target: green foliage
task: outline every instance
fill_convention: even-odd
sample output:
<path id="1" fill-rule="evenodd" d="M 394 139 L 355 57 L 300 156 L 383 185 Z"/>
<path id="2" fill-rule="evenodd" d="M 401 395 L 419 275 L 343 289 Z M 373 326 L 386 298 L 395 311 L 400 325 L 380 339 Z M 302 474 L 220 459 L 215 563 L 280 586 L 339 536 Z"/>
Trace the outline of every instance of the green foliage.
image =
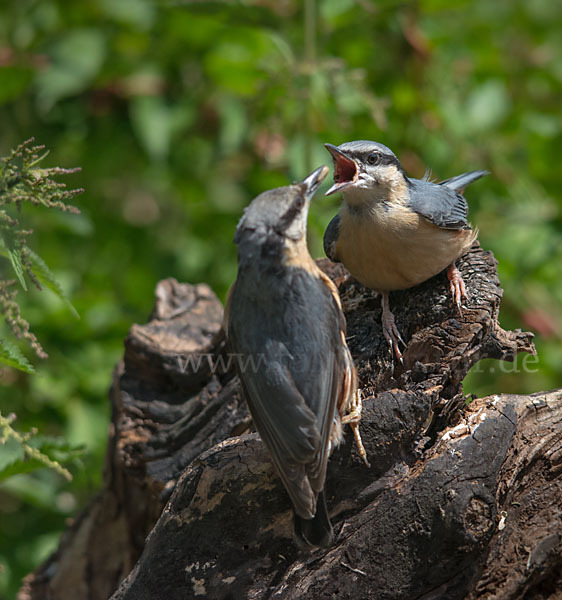
<path id="1" fill-rule="evenodd" d="M 28 373 L 34 372 L 34 369 L 25 356 L 16 345 L 7 340 L 0 340 L 0 362 L 7 366 L 21 370 Z"/>
<path id="2" fill-rule="evenodd" d="M 46 467 L 52 469 L 70 482 L 72 475 L 61 463 L 76 459 L 82 452 L 82 448 L 72 446 L 60 438 L 52 437 L 38 436 L 36 430 L 26 434 L 20 434 L 12 427 L 12 423 L 15 419 L 14 415 L 6 417 L 0 413 L 0 481 L 12 476 L 33 471 L 33 470 Z"/>
<path id="3" fill-rule="evenodd" d="M 51 178 L 57 175 L 73 173 L 79 169 L 49 168 L 45 169 L 37 167 L 49 153 L 44 151 L 44 146 L 32 146 L 33 138 L 19 145 L 7 158 L 0 159 L 0 255 L 8 259 L 23 289 L 27 291 L 26 275 L 40 291 L 42 282 L 67 304 L 77 317 L 77 313 L 54 276 L 45 263 L 28 245 L 28 237 L 32 232 L 23 228 L 18 217 L 24 204 L 37 205 L 77 213 L 78 209 L 65 203 L 83 190 L 67 190 L 65 184 L 57 182 Z M 29 323 L 21 316 L 20 309 L 15 299 L 17 292 L 13 287 L 14 281 L 4 278 L 0 280 L 0 310 L 14 337 L 25 339 L 40 358 L 46 358 L 46 354 L 35 336 L 30 330 Z M 33 370 L 30 364 L 15 345 L 8 340 L 0 340 L 0 363 L 28 372 Z"/>
<path id="4" fill-rule="evenodd" d="M 562 123 L 559 116 L 562 79 L 560 3 L 537 0 L 447 2 L 440 0 L 358 2 L 352 0 L 209 2 L 14 0 L 0 6 L 0 108 L 2 119 L 1 156 L 30 134 L 49 143 L 53 164 L 82 164 L 86 169 L 68 178 L 87 190 L 78 216 L 27 206 L 25 225 L 35 231 L 30 243 L 47 264 L 55 267 L 54 276 L 83 318 L 76 322 L 52 295 L 20 294 L 21 310 L 49 351 L 50 360 L 37 368 L 39 377 L 6 371 L 0 378 L 2 411 L 17 413 L 22 430 L 34 427 L 88 447 L 84 465 L 70 486 L 45 469 L 8 480 L 0 486 L 0 522 L 0 561 L 6 564 L 3 593 L 13 593 L 20 577 L 46 555 L 74 504 L 83 504 L 99 483 L 108 419 L 107 389 L 114 364 L 122 354 L 122 342 L 131 323 L 147 320 L 157 279 L 170 276 L 193 282 L 206 281 L 222 296 L 236 275 L 236 256 L 231 237 L 244 206 L 265 188 L 282 185 L 331 160 L 321 144 L 373 138 L 393 148 L 411 176 L 421 176 L 428 165 L 437 179 L 485 167 L 493 173 L 467 189 L 471 221 L 480 228 L 480 242 L 497 256 L 504 295 L 500 320 L 505 328 L 525 327 L 537 331 L 538 362 L 484 363 L 470 374 L 464 389 L 479 394 L 505 391 L 524 393 L 559 386 L 562 374 L 562 208 L 559 157 L 562 150 Z M 337 199 L 316 197 L 310 217 L 310 247 L 320 256 L 322 231 L 337 209 Z"/>

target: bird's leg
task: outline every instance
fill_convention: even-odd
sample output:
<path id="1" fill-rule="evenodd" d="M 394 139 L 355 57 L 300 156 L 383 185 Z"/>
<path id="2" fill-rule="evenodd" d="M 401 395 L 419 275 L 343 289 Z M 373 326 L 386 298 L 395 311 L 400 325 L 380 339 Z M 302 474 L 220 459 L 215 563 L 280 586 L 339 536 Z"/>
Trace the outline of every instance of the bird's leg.
<path id="1" fill-rule="evenodd" d="M 462 316 L 461 301 L 466 298 L 466 288 L 462 276 L 454 261 L 449 267 L 447 271 L 447 276 L 450 283 L 451 294 L 459 312 Z"/>
<path id="2" fill-rule="evenodd" d="M 398 345 L 399 342 L 406 346 L 395 323 L 395 318 L 389 307 L 389 294 L 386 292 L 381 292 L 382 318 L 382 324 L 383 334 L 389 345 L 392 353 L 392 350 L 399 361 L 403 364 L 403 357 Z"/>
<path id="3" fill-rule="evenodd" d="M 342 425 L 349 424 L 352 430 L 357 448 L 360 456 L 368 468 L 370 466 L 365 449 L 363 445 L 359 427 L 361 417 L 362 403 L 360 390 L 356 390 L 352 396 L 351 405 L 347 407 L 348 412 L 344 415 L 341 415 L 341 419 Z"/>

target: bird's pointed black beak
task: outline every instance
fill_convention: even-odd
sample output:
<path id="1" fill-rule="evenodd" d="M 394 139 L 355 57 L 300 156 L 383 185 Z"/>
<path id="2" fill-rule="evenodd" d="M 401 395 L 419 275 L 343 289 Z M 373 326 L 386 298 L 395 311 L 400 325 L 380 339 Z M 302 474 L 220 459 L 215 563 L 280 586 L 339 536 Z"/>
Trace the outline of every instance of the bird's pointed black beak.
<path id="1" fill-rule="evenodd" d="M 325 146 L 332 156 L 334 160 L 334 185 L 328 189 L 325 195 L 327 196 L 339 191 L 352 184 L 357 180 L 358 170 L 357 164 L 337 147 L 332 144 L 326 143 Z"/>
<path id="2" fill-rule="evenodd" d="M 329 172 L 329 168 L 327 166 L 323 166 L 318 168 L 306 177 L 301 183 L 305 188 L 305 193 L 307 200 L 311 199 L 318 189 L 320 185 L 326 177 Z"/>

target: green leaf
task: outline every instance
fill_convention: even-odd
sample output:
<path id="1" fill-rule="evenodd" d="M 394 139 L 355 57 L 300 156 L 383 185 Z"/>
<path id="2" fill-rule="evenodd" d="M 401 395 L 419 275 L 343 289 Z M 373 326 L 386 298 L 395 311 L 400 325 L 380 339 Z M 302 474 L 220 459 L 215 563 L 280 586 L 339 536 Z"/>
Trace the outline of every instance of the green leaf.
<path id="1" fill-rule="evenodd" d="M 257 93 L 264 79 L 266 71 L 275 71 L 275 76 L 280 76 L 280 65 L 285 65 L 286 52 L 281 53 L 279 45 L 268 35 L 252 29 L 241 28 L 229 30 L 221 39 L 217 39 L 211 50 L 207 55 L 204 62 L 205 70 L 216 86 L 243 97 L 247 98 Z"/>
<path id="2" fill-rule="evenodd" d="M 51 52 L 51 61 L 47 69 L 37 71 L 36 82 L 39 92 L 39 96 L 44 108 L 49 109 L 61 99 L 82 92 L 93 80 L 103 64 L 107 51 L 106 37 L 104 32 L 94 28 L 84 28 L 80 29 L 73 29 L 57 40 Z"/>
<path id="3" fill-rule="evenodd" d="M 468 97 L 466 104 L 466 119 L 470 124 L 474 130 L 483 131 L 496 126 L 506 117 L 511 109 L 511 99 L 508 93 L 507 87 L 503 81 L 497 79 L 489 80 L 473 90 Z"/>
<path id="4" fill-rule="evenodd" d="M 32 263 L 32 271 L 39 281 L 42 284 L 53 292 L 61 300 L 65 303 L 71 312 L 76 318 L 80 318 L 79 314 L 49 268 L 40 256 L 29 249 L 29 257 Z"/>
<path id="5" fill-rule="evenodd" d="M 29 434 L 23 435 L 12 428 L 10 419 L 4 417 L 0 414 L 1 445 L 8 449 L 7 458 L 0 463 L 0 481 L 15 475 L 25 473 L 46 467 L 52 469 L 70 481 L 73 477 L 68 470 L 59 463 L 77 458 L 84 450 L 80 447 L 72 447 L 64 440 L 51 437 L 34 436 Z"/>
<path id="6" fill-rule="evenodd" d="M 5 439 L 0 439 L 0 473 L 10 465 L 24 459 L 25 454 L 23 444 L 13 437 L 8 437 Z"/>
<path id="7" fill-rule="evenodd" d="M 12 418 L 3 416 L 0 412 L 0 481 L 15 475 L 29 472 L 36 469 L 47 467 L 53 469 L 68 480 L 72 479 L 70 472 L 62 466 L 61 462 L 67 462 L 77 459 L 83 452 L 83 446 L 72 446 L 65 439 L 49 436 L 37 436 L 32 433 L 23 435 L 12 427 Z"/>
<path id="8" fill-rule="evenodd" d="M 144 149 L 151 158 L 158 161 L 164 160 L 168 154 L 170 144 L 172 124 L 172 112 L 162 97 L 158 96 L 140 96 L 131 100 L 130 105 L 130 114 L 133 127 Z"/>
<path id="9" fill-rule="evenodd" d="M 62 288 L 52 272 L 40 256 L 28 248 L 28 255 L 31 261 L 31 270 L 41 284 L 52 291 L 57 297 L 65 303 L 70 311 L 76 318 L 80 318 L 79 314 Z M 27 288 L 24 278 L 23 280 L 24 273 L 17 249 L 12 250 L 7 246 L 6 239 L 0 236 L 0 256 L 4 256 L 10 259 L 22 286 L 27 292 Z"/>
<path id="10" fill-rule="evenodd" d="M 63 464 L 76 460 L 83 456 L 85 451 L 85 444 L 74 445 L 62 437 L 39 435 L 35 435 L 28 440 L 29 447 L 37 449 L 43 454 L 58 463 Z"/>
<path id="11" fill-rule="evenodd" d="M 31 472 L 35 470 L 46 468 L 46 465 L 36 458 L 22 458 L 24 459 L 19 459 L 9 464 L 4 468 L 0 469 L 0 482 L 13 476 Z"/>
<path id="12" fill-rule="evenodd" d="M 24 290 L 28 291 L 24 276 L 24 271 L 21 259 L 21 251 L 14 243 L 14 239 L 11 233 L 5 230 L 0 236 L 0 255 L 2 255 L 9 258 L 11 262 L 18 279 Z"/>
<path id="13" fill-rule="evenodd" d="M 354 0 L 326 0 L 320 4 L 320 12 L 323 19 L 332 25 L 337 24 L 339 17 L 354 8 Z"/>
<path id="14" fill-rule="evenodd" d="M 21 253 L 18 249 L 12 248 L 8 248 L 8 252 L 12 265 L 20 283 L 25 291 L 27 291 L 27 285 L 25 281 L 23 267 L 21 261 Z"/>
<path id="15" fill-rule="evenodd" d="M 156 5 L 150 0 L 120 0 L 116 2 L 113 0 L 101 0 L 98 5 L 107 15 L 118 22 L 131 25 L 139 29 L 144 30 L 148 29 L 152 24 L 155 18 L 156 12 Z"/>
<path id="16" fill-rule="evenodd" d="M 0 340 L 0 363 L 1 363 L 28 373 L 34 373 L 34 368 L 22 353 L 17 346 L 6 340 Z"/>

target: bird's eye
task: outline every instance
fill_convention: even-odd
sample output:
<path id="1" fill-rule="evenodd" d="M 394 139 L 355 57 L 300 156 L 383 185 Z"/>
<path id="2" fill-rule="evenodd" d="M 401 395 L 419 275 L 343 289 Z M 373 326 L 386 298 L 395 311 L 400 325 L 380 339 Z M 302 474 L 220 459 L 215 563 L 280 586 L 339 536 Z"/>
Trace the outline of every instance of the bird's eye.
<path id="1" fill-rule="evenodd" d="M 297 197 L 295 200 L 293 205 L 295 209 L 299 211 L 303 208 L 304 204 L 304 198 L 301 196 L 297 196 Z"/>
<path id="2" fill-rule="evenodd" d="M 375 165 L 379 163 L 380 159 L 380 154 L 376 152 L 372 152 L 374 153 L 369 154 L 367 158 L 367 162 L 372 165 Z"/>

